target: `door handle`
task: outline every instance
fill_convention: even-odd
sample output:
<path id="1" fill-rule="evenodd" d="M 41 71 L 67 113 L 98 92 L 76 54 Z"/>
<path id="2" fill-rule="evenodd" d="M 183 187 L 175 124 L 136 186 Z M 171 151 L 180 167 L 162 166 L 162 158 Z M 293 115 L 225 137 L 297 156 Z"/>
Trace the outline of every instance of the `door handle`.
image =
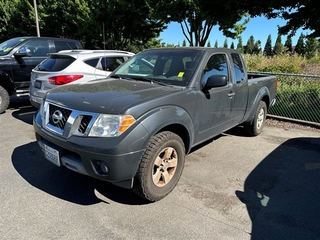
<path id="1" fill-rule="evenodd" d="M 233 92 L 229 93 L 228 92 L 228 97 L 230 97 L 230 98 L 234 96 L 236 94 Z"/>

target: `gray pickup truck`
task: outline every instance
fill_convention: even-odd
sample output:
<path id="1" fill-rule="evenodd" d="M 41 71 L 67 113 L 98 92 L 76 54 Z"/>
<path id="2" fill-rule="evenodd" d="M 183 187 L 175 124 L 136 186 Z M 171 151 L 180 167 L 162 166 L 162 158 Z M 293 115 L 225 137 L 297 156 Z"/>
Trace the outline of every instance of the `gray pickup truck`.
<path id="1" fill-rule="evenodd" d="M 131 188 L 140 196 L 152 202 L 160 200 L 172 191 L 179 180 L 184 167 L 185 156 L 194 147 L 238 125 L 243 125 L 248 134 L 252 136 L 260 134 L 265 124 L 267 109 L 275 103 L 277 81 L 275 76 L 248 75 L 241 55 L 237 50 L 217 48 L 185 47 L 187 48 L 166 48 L 145 50 L 133 57 L 113 72 L 107 79 L 80 84 L 68 85 L 49 91 L 35 117 L 33 123 L 37 141 L 44 153 L 46 159 L 58 166 L 63 166 L 74 171 L 126 188 Z"/>

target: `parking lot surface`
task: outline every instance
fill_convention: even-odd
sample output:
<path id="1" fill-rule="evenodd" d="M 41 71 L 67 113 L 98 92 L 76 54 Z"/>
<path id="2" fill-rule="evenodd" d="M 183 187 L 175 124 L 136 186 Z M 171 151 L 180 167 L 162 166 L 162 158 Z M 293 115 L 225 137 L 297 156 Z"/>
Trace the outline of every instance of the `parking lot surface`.
<path id="1" fill-rule="evenodd" d="M 59 168 L 46 160 L 35 140 L 32 123 L 32 118 L 36 110 L 31 107 L 27 99 L 15 99 L 8 110 L 0 116 L 0 179 L 1 183 L 0 194 L 0 239 L 198 239 L 320 239 L 319 221 L 320 217 L 320 131 L 309 131 L 298 129 L 285 129 L 267 126 L 262 134 L 257 137 L 247 137 L 239 127 L 222 134 L 195 149 L 187 156 L 184 170 L 178 186 L 167 197 L 156 203 L 145 202 L 130 191 L 73 172 L 64 168 Z"/>

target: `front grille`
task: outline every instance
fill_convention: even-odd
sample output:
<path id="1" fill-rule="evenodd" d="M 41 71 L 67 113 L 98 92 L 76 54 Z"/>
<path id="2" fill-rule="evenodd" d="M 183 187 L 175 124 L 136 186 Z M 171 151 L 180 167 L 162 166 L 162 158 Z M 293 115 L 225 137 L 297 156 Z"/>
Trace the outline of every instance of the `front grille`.
<path id="1" fill-rule="evenodd" d="M 92 116 L 88 115 L 84 115 L 82 118 L 81 122 L 80 122 L 78 130 L 80 133 L 84 133 L 86 130 L 92 118 Z"/>
<path id="2" fill-rule="evenodd" d="M 71 110 L 63 108 L 50 104 L 49 107 L 49 123 L 54 126 L 63 130 L 67 121 L 69 117 L 72 112 Z M 55 115 L 58 117 L 53 117 Z"/>

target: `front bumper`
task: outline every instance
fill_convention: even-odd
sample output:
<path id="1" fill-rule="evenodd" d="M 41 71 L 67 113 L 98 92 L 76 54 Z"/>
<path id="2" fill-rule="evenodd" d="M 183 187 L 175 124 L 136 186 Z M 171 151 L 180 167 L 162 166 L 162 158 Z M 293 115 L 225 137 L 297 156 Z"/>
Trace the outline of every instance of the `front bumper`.
<path id="1" fill-rule="evenodd" d="M 129 132 L 113 138 L 98 138 L 78 136 L 71 136 L 67 138 L 64 138 L 43 128 L 42 129 L 40 114 L 36 114 L 33 120 L 33 124 L 37 141 L 42 150 L 44 151 L 44 145 L 48 145 L 54 149 L 59 151 L 60 161 L 61 165 L 81 174 L 87 175 L 100 180 L 107 181 L 125 188 L 132 188 L 133 179 L 137 171 L 144 148 L 144 147 L 148 140 L 148 133 L 144 127 L 140 124 L 138 124 Z"/>

